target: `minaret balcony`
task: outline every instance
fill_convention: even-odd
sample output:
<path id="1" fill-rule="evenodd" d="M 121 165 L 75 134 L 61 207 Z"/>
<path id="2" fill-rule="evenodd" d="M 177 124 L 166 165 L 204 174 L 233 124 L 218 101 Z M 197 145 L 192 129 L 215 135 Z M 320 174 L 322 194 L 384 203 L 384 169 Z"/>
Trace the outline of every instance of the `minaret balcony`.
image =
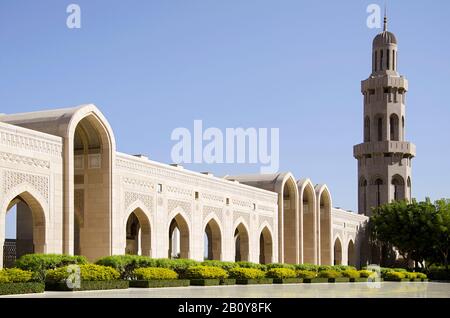
<path id="1" fill-rule="evenodd" d="M 382 141 L 378 142 L 368 142 L 360 144 L 354 146 L 354 150 L 353 152 L 355 158 L 360 158 L 366 155 L 371 155 L 377 153 L 400 153 L 409 155 L 412 157 L 416 157 L 416 146 L 410 142 L 402 141 Z"/>

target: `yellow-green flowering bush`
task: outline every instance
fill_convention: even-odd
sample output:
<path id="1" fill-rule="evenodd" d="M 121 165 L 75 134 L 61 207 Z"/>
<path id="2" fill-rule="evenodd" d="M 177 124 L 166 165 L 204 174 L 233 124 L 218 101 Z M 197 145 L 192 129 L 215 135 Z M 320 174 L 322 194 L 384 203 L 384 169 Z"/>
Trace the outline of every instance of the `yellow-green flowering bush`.
<path id="1" fill-rule="evenodd" d="M 194 266 L 188 267 L 185 273 L 185 277 L 187 278 L 194 279 L 225 279 L 228 277 L 228 273 L 223 269 L 218 267 L 207 266 L 203 266 L 199 265 L 201 266 Z"/>
<path id="2" fill-rule="evenodd" d="M 178 278 L 178 274 L 174 271 L 170 269 L 164 268 L 149 267 L 147 268 L 139 268 L 134 270 L 133 272 L 133 276 L 138 280 L 167 280 L 176 279 Z"/>
<path id="3" fill-rule="evenodd" d="M 342 277 L 342 273 L 335 270 L 323 270 L 318 273 L 318 277 L 321 278 L 337 278 Z"/>
<path id="4" fill-rule="evenodd" d="M 347 269 L 340 272 L 343 277 L 352 278 L 358 278 L 360 277 L 360 273 L 356 270 L 351 269 Z"/>
<path id="5" fill-rule="evenodd" d="M 308 270 L 298 270 L 297 269 L 296 274 L 298 278 L 308 279 L 312 279 L 316 277 L 317 276 L 317 272 Z"/>
<path id="6" fill-rule="evenodd" d="M 265 272 L 261 270 L 253 268 L 235 268 L 229 270 L 229 274 L 231 278 L 242 279 L 260 279 L 265 277 Z"/>
<path id="7" fill-rule="evenodd" d="M 294 270 L 287 268 L 272 268 L 266 272 L 266 277 L 271 278 L 283 279 L 290 278 L 296 278 L 297 276 L 296 272 Z"/>
<path id="8" fill-rule="evenodd" d="M 83 265 L 79 265 L 80 273 L 80 277 L 82 281 L 110 281 L 119 279 L 120 275 L 118 271 L 110 267 L 97 265 L 93 264 L 87 264 Z M 68 278 L 70 274 L 71 275 L 76 274 L 76 266 L 70 268 L 67 266 L 47 271 L 46 278 L 46 282 L 56 283 L 61 282 Z"/>

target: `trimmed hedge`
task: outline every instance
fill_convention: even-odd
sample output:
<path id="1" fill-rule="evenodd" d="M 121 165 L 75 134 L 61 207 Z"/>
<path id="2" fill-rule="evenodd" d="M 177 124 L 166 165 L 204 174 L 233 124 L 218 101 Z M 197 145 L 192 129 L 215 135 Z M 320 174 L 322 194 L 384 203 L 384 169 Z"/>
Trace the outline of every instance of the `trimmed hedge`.
<path id="1" fill-rule="evenodd" d="M 356 269 L 354 266 L 344 265 L 334 265 L 330 267 L 332 268 L 330 269 L 338 271 L 357 270 Z"/>
<path id="2" fill-rule="evenodd" d="M 266 270 L 269 271 L 270 269 L 279 268 L 283 268 L 288 269 L 295 270 L 295 266 L 291 264 L 276 263 L 266 264 Z"/>
<path id="3" fill-rule="evenodd" d="M 236 279 L 236 284 L 244 285 L 257 284 L 271 284 L 273 283 L 273 279 L 269 278 L 259 278 L 257 279 Z"/>
<path id="4" fill-rule="evenodd" d="M 80 273 L 80 277 L 82 282 L 89 281 L 114 281 L 119 279 L 120 275 L 118 271 L 110 267 L 92 264 L 79 265 Z M 67 266 L 47 271 L 46 279 L 46 283 L 51 284 L 56 284 L 61 283 L 66 284 L 66 280 L 70 277 L 72 277 L 75 269 L 76 268 L 72 269 Z"/>
<path id="5" fill-rule="evenodd" d="M 224 279 L 228 278 L 228 274 L 224 269 L 217 267 L 207 266 L 203 266 L 199 265 L 201 266 L 194 266 L 188 267 L 186 271 L 185 272 L 184 277 L 187 278 L 191 279 L 191 283 L 192 285 L 192 280 L 199 279 Z"/>
<path id="6" fill-rule="evenodd" d="M 302 283 L 303 281 L 303 279 L 301 278 L 274 278 L 273 281 L 274 284 L 287 284 Z"/>
<path id="7" fill-rule="evenodd" d="M 265 276 L 265 272 L 259 269 L 253 268 L 235 268 L 228 271 L 231 278 L 234 278 L 238 280 L 243 280 L 254 279 L 252 280 L 263 279 Z"/>
<path id="8" fill-rule="evenodd" d="M 29 271 L 25 271 L 20 269 L 14 268 L 8 268 L 10 269 L 6 269 L 0 270 L 0 283 L 23 283 L 27 282 L 32 281 L 33 277 L 33 273 Z"/>
<path id="9" fill-rule="evenodd" d="M 196 286 L 216 286 L 220 284 L 220 279 L 191 279 L 190 282 L 191 285 Z"/>
<path id="10" fill-rule="evenodd" d="M 297 278 L 297 274 L 296 273 L 293 269 L 285 268 L 272 268 L 266 272 L 266 277 L 270 278 L 279 279 Z"/>
<path id="11" fill-rule="evenodd" d="M 268 270 L 267 269 L 267 266 L 263 264 L 254 263 L 246 261 L 240 261 L 236 263 L 241 268 L 245 268 L 258 269 L 264 271 Z"/>
<path id="12" fill-rule="evenodd" d="M 41 282 L 21 282 L 19 283 L 0 283 L 0 295 L 26 294 L 37 293 L 43 293 L 45 289 L 45 285 Z"/>
<path id="13" fill-rule="evenodd" d="M 151 267 L 147 268 L 139 268 L 134 270 L 133 273 L 133 277 L 137 280 L 142 280 L 146 281 L 151 280 L 174 280 L 178 278 L 178 274 L 174 271 L 170 269 L 164 268 L 160 268 Z"/>
<path id="14" fill-rule="evenodd" d="M 33 278 L 34 280 L 45 281 L 46 271 L 69 265 L 74 264 L 80 265 L 88 263 L 87 259 L 83 256 L 76 256 L 57 254 L 28 254 L 22 256 L 16 261 L 15 266 L 20 269 L 30 271 L 34 273 L 35 277 Z"/>
<path id="15" fill-rule="evenodd" d="M 201 263 L 196 261 L 188 259 L 153 259 L 149 257 L 145 256 L 133 255 L 116 255 L 112 256 L 104 257 L 96 261 L 97 266 L 98 265 L 108 266 L 118 270 L 122 279 L 128 279 L 132 278 L 132 274 L 135 269 L 139 268 L 158 267 L 171 269 L 181 276 L 183 276 L 188 267 L 193 266 L 199 265 Z"/>
<path id="16" fill-rule="evenodd" d="M 51 283 L 45 283 L 45 290 L 52 291 L 77 291 L 98 290 L 121 289 L 127 289 L 129 286 L 129 281 L 121 280 L 109 280 L 107 281 L 81 281 L 80 287 L 72 288 L 68 287 L 68 286 L 65 282 Z"/>
<path id="17" fill-rule="evenodd" d="M 450 280 L 450 270 L 448 271 L 444 268 L 433 268 L 429 270 L 427 275 L 431 280 L 448 281 Z"/>
<path id="18" fill-rule="evenodd" d="M 218 267 L 223 269 L 227 271 L 233 268 L 239 267 L 239 265 L 237 263 L 233 262 L 226 262 L 214 260 L 207 260 L 203 262 L 199 265 L 207 266 Z"/>
<path id="19" fill-rule="evenodd" d="M 342 271 L 341 270 L 341 274 L 344 278 L 345 277 L 353 279 L 358 278 L 360 277 L 360 273 L 356 270 L 351 269 L 347 269 Z"/>
<path id="20" fill-rule="evenodd" d="M 405 273 L 400 272 L 388 271 L 386 272 L 385 273 L 383 279 L 386 281 L 400 281 L 406 278 L 406 277 Z"/>
<path id="21" fill-rule="evenodd" d="M 317 272 L 319 268 L 319 266 L 318 265 L 310 264 L 297 264 L 293 267 L 297 270 L 306 271 Z"/>
<path id="22" fill-rule="evenodd" d="M 363 278 L 374 278 L 378 275 L 374 272 L 369 270 L 360 270 L 359 273 L 360 277 Z"/>
<path id="23" fill-rule="evenodd" d="M 342 273 L 335 270 L 323 270 L 318 272 L 318 278 L 337 278 L 342 277 Z"/>
<path id="24" fill-rule="evenodd" d="M 182 287 L 189 286 L 190 284 L 190 280 L 178 279 L 170 279 L 168 280 L 135 280 L 129 281 L 129 286 L 131 287 L 142 288 L 152 288 L 171 287 Z"/>
<path id="25" fill-rule="evenodd" d="M 317 272 L 313 271 L 305 270 L 298 270 L 297 269 L 296 274 L 298 278 L 308 279 L 312 279 L 316 277 L 317 276 Z"/>

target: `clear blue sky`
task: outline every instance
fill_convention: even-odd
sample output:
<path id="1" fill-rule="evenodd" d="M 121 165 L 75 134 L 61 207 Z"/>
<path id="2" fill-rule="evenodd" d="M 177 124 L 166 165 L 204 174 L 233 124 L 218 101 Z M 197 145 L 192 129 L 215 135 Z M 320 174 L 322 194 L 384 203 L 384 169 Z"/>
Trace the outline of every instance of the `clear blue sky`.
<path id="1" fill-rule="evenodd" d="M 378 31 L 366 27 L 366 6 L 377 1 L 222 0 L 212 1 L 201 0 L 103 1 L 98 0 L 46 1 L 0 0 L 0 112 L 11 113 L 95 103 L 106 115 L 115 131 L 119 151 L 130 153 L 143 153 L 155 160 L 170 163 L 171 133 L 175 127 L 192 128 L 194 119 L 202 119 L 205 126 L 225 127 L 279 127 L 281 141 L 280 158 L 282 171 L 292 171 L 297 178 L 309 177 L 316 183 L 327 183 L 331 189 L 335 206 L 356 210 L 357 165 L 352 156 L 352 146 L 362 141 L 362 97 L 360 93 L 360 81 L 369 76 L 371 63 L 371 41 Z M 407 138 L 418 146 L 418 155 L 413 164 L 413 195 L 421 200 L 427 195 L 433 198 L 450 197 L 450 124 L 450 46 L 449 27 L 450 2 L 446 0 L 428 2 L 424 1 L 394 0 L 389 3 L 389 27 L 399 38 L 399 70 L 411 81 L 407 103 Z M 217 175 L 259 172 L 259 166 L 241 165 L 190 165 L 186 167 L 199 171 L 211 171 Z M 82 11 L 82 29 L 72 31 L 66 27 L 66 7 L 71 3 L 80 4 Z"/>

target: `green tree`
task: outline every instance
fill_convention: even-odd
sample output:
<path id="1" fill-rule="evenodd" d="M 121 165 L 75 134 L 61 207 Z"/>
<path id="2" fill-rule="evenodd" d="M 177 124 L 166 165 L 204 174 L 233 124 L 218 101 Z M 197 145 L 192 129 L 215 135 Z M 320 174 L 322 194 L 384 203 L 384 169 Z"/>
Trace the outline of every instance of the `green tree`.
<path id="1" fill-rule="evenodd" d="M 438 215 L 438 210 L 434 204 L 428 199 L 423 202 L 418 202 L 414 201 L 410 203 L 403 201 L 394 202 L 383 205 L 374 211 L 370 221 L 372 234 L 376 241 L 386 245 L 390 245 L 396 248 L 401 256 L 409 262 L 410 260 L 414 261 L 416 268 L 419 262 L 423 265 L 425 260 L 433 258 L 435 254 L 438 233 L 436 233 Z"/>

